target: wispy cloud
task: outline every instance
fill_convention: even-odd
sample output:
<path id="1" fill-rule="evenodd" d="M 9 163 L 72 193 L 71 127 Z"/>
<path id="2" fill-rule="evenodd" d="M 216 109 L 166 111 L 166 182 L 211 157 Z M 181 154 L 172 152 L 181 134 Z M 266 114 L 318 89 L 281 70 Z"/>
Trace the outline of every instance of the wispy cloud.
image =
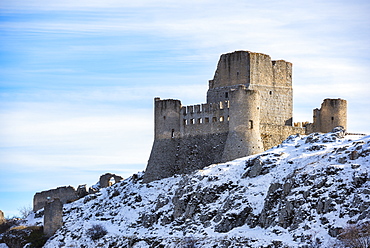
<path id="1" fill-rule="evenodd" d="M 328 1 L 236 1 L 172 1 L 78 0 L 55 1 L 39 0 L 14 0 L 2 2 L 0 8 L 0 30 L 2 37 L 0 45 L 1 86 L 0 99 L 0 165 L 9 170 L 17 182 L 39 190 L 65 183 L 87 182 L 96 181 L 96 174 L 110 169 L 133 172 L 139 163 L 143 168 L 148 158 L 153 135 L 153 97 L 181 99 L 184 104 L 204 103 L 208 80 L 212 78 L 220 54 L 243 49 L 269 54 L 274 59 L 283 59 L 293 62 L 294 80 L 295 121 L 312 120 L 312 108 L 320 107 L 323 98 L 330 97 L 347 99 L 349 103 L 349 126 L 352 131 L 369 132 L 370 116 L 366 115 L 370 106 L 368 85 L 370 62 L 369 2 L 358 0 L 349 2 L 340 0 Z M 2 189 L 21 190 L 2 178 Z"/>

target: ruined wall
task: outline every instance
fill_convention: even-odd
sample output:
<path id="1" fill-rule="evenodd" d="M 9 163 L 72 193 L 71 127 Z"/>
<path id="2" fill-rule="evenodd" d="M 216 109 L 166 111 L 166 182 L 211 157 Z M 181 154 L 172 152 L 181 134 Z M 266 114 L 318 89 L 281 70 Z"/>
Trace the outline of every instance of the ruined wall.
<path id="1" fill-rule="evenodd" d="M 284 126 L 280 125 L 268 124 L 261 124 L 260 127 L 261 137 L 263 144 L 264 150 L 267 150 L 279 144 L 291 135 L 299 134 L 304 136 L 305 132 L 305 128 L 301 127 Z"/>
<path id="2" fill-rule="evenodd" d="M 106 173 L 106 174 L 100 176 L 99 183 L 100 188 L 105 188 L 110 186 L 123 180 L 123 177 L 110 173 Z"/>
<path id="3" fill-rule="evenodd" d="M 45 236 L 50 237 L 63 225 L 63 203 L 57 198 L 56 197 L 55 199 L 48 201 L 45 206 L 44 211 L 44 232 Z"/>
<path id="4" fill-rule="evenodd" d="M 334 127 L 341 126 L 347 129 L 347 101 L 342 99 L 325 99 L 321 105 L 321 109 L 313 109 L 313 123 L 307 126 L 307 133 L 318 132 L 330 132 Z"/>
<path id="5" fill-rule="evenodd" d="M 33 202 L 33 211 L 36 211 L 40 209 L 44 208 L 45 205 L 49 197 L 51 199 L 58 198 L 64 204 L 70 201 L 73 201 L 78 199 L 79 198 L 75 189 L 71 186 L 65 186 L 63 187 L 58 187 L 58 188 L 40 192 L 38 192 L 34 195 Z"/>
<path id="6" fill-rule="evenodd" d="M 250 53 L 243 51 L 237 51 L 235 52 L 221 55 L 215 73 L 213 80 L 209 80 L 209 89 L 227 86 L 242 84 L 250 84 Z M 207 102 L 215 102 L 210 99 L 207 98 Z M 218 99 L 214 100 L 218 102 Z"/>

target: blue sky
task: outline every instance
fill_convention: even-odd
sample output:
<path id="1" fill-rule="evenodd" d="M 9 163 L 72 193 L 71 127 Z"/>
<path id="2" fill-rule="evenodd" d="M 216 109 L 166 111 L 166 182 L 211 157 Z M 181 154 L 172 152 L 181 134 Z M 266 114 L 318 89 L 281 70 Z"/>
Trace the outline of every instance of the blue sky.
<path id="1" fill-rule="evenodd" d="M 127 177 L 136 172 L 144 170 L 148 159 L 153 139 L 153 97 L 181 99 L 184 105 L 205 102 L 208 79 L 212 79 L 220 54 L 239 50 L 248 50 L 268 54 L 274 59 L 283 59 L 293 63 L 294 121 L 312 121 L 312 109 L 319 107 L 324 98 L 342 98 L 348 100 L 348 128 L 350 132 L 370 133 L 369 99 L 370 57 L 370 1 L 325 1 L 266 1 L 218 1 L 178 1 L 72 0 L 59 1 L 39 0 L 1 0 L 0 8 L 0 208 L 8 216 L 16 215 L 21 207 L 31 206 L 33 193 L 64 185 L 95 184 L 102 173 L 111 172 Z"/>

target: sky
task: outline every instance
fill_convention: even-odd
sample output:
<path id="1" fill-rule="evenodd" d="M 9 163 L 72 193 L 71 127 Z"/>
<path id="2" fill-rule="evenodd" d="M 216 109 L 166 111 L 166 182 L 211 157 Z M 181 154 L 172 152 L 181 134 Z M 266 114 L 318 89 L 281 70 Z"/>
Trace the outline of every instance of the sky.
<path id="1" fill-rule="evenodd" d="M 84 183 L 90 186 L 96 183 L 102 174 L 109 172 L 126 177 L 145 169 L 153 140 L 153 97 L 181 99 L 183 105 L 204 103 L 209 80 L 213 77 L 220 55 L 237 50 L 245 50 L 269 54 L 273 60 L 282 59 L 293 63 L 294 121 L 312 121 L 312 109 L 319 108 L 324 98 L 340 98 L 348 100 L 348 132 L 370 133 L 370 86 L 370 2 L 366 0 L 290 1 L 193 0 L 183 1 L 69 0 L 60 1 L 38 0 L 0 0 L 0 204 L 0 208 L 7 217 L 17 216 L 20 209 L 32 206 L 33 195 L 37 192 L 67 185 L 77 186 Z"/>

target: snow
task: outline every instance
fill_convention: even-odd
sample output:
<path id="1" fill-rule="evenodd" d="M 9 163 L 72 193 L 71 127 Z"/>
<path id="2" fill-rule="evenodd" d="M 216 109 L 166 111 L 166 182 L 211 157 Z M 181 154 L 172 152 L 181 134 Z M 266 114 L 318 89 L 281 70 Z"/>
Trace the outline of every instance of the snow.
<path id="1" fill-rule="evenodd" d="M 211 165 L 190 175 L 179 175 L 145 184 L 140 181 L 144 173 L 137 173 L 137 179 L 131 177 L 99 192 L 64 206 L 64 225 L 47 243 L 44 247 L 77 246 L 82 244 L 86 247 L 107 247 L 115 242 L 121 244 L 130 244 L 137 248 L 151 247 L 148 240 L 156 239 L 167 247 L 175 247 L 184 242 L 195 242 L 200 247 L 212 247 L 216 244 L 233 240 L 240 242 L 247 242 L 250 247 L 263 247 L 275 242 L 281 242 L 293 248 L 305 243 L 299 237 L 309 236 L 320 240 L 328 245 L 336 240 L 328 234 L 328 227 L 345 227 L 349 221 L 358 219 L 361 213 L 346 212 L 341 205 L 335 203 L 330 212 L 321 213 L 316 209 L 312 209 L 312 201 L 323 200 L 334 199 L 333 192 L 344 193 L 346 188 L 338 189 L 338 184 L 347 185 L 351 184 L 356 176 L 367 175 L 370 169 L 370 136 L 350 135 L 339 138 L 337 134 L 329 133 L 327 134 L 312 134 L 308 136 L 291 136 L 280 145 L 262 153 L 221 164 Z M 249 206 L 253 215 L 260 215 L 264 209 L 270 186 L 275 183 L 285 185 L 292 180 L 300 184 L 293 188 L 286 201 L 303 201 L 299 208 L 310 213 L 311 218 L 305 219 L 295 228 L 284 228 L 276 224 L 263 228 L 257 225 L 253 228 L 246 224 L 237 226 L 226 232 L 217 232 L 216 227 L 221 223 L 216 221 L 217 215 L 206 221 L 200 221 L 202 214 L 222 212 L 222 217 L 237 215 Z M 109 233 L 99 241 L 94 241 L 85 234 L 93 224 L 102 224 Z M 255 159 L 259 159 L 266 167 L 267 173 L 252 177 L 245 176 L 251 168 L 246 165 Z M 31 215 L 27 220 L 29 225 L 41 224 L 43 219 Z M 318 198 L 313 198 L 313 185 L 325 185 L 325 191 L 318 188 Z M 353 194 L 348 198 L 358 197 L 370 203 L 369 194 Z M 186 210 L 176 209 L 177 202 L 187 202 Z M 351 160 L 348 156 L 362 152 L 366 155 Z M 200 208 L 200 212 L 191 213 L 192 209 L 191 201 L 195 204 L 193 208 Z M 369 184 L 369 180 L 357 190 L 364 190 Z M 223 191 L 213 194 L 211 190 L 223 188 Z M 278 206 L 273 206 L 272 213 L 278 211 Z M 328 224 L 321 224 L 324 217 L 328 220 Z M 205 197 L 215 197 L 210 201 Z M 155 222 L 150 219 L 159 217 Z M 330 173 L 336 174 L 330 178 Z M 195 203 L 202 202 L 201 206 Z"/>

